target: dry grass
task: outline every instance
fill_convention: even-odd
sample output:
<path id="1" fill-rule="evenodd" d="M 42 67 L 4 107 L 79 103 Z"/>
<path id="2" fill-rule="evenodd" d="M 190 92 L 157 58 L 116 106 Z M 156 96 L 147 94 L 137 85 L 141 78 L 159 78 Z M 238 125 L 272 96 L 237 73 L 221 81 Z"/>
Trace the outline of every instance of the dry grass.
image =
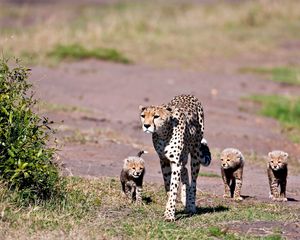
<path id="1" fill-rule="evenodd" d="M 273 239 L 263 237 L 259 238 L 250 233 L 241 235 L 235 232 L 228 231 L 227 225 L 246 222 L 254 224 L 258 221 L 286 224 L 299 221 L 299 206 L 276 203 L 265 203 L 249 200 L 242 203 L 228 202 L 216 196 L 202 193 L 198 195 L 198 210 L 196 215 L 190 217 L 183 212 L 182 206 L 178 203 L 177 221 L 173 223 L 164 222 L 163 214 L 166 197 L 162 186 L 146 183 L 144 194 L 144 205 L 138 206 L 129 203 L 123 199 L 120 193 L 120 183 L 115 179 L 108 178 L 96 179 L 67 178 L 67 190 L 64 200 L 58 199 L 40 206 L 20 207 L 4 188 L 0 188 L 0 239 L 7 239 L 113 239 L 210 239 L 214 237 L 221 239 Z M 276 232 L 265 232 L 266 235 L 278 234 L 278 228 Z"/>
<path id="2" fill-rule="evenodd" d="M 5 54 L 11 54 L 21 56 L 34 63 L 50 63 L 54 61 L 48 59 L 47 54 L 58 44 L 79 44 L 89 49 L 104 47 L 119 50 L 127 57 L 135 62 L 140 62 L 158 65 L 165 65 L 184 66 L 197 68 L 206 58 L 215 57 L 229 57 L 237 54 L 255 52 L 266 52 L 272 50 L 281 41 L 299 37 L 300 2 L 296 0 L 275 1 L 269 0 L 246 1 L 238 4 L 222 3 L 211 5 L 203 5 L 192 3 L 165 1 L 156 1 L 128 2 L 98 7 L 84 6 L 78 7 L 74 6 L 62 7 L 49 6 L 45 7 L 37 6 L 20 6 L 16 7 L 6 6 L 0 8 L 0 21 L 4 22 L 3 27 L 0 31 L 0 45 Z"/>

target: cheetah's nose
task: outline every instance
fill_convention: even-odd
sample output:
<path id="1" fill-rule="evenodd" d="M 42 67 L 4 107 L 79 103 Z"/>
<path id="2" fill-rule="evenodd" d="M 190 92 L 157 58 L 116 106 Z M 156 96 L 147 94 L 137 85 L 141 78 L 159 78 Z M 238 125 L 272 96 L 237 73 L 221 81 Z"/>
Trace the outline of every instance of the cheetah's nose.
<path id="1" fill-rule="evenodd" d="M 151 125 L 149 124 L 144 124 L 144 127 L 148 129 Z"/>

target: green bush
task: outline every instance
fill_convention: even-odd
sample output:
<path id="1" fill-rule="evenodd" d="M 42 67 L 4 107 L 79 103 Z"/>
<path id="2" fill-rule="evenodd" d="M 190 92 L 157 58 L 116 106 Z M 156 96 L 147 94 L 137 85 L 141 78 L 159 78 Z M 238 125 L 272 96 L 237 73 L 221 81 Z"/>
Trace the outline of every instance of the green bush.
<path id="1" fill-rule="evenodd" d="M 122 63 L 126 64 L 130 63 L 130 60 L 126 58 L 123 54 L 118 51 L 114 49 L 108 48 L 101 48 L 87 49 L 81 45 L 79 44 L 72 44 L 70 45 L 57 45 L 50 53 L 49 51 L 49 56 L 57 58 L 58 60 L 71 59 L 78 60 L 83 59 L 87 59 L 92 58 L 96 59 L 109 61 Z"/>
<path id="2" fill-rule="evenodd" d="M 47 146 L 51 132 L 47 118 L 42 118 L 33 112 L 36 101 L 33 97 L 31 89 L 32 85 L 27 81 L 29 69 L 19 66 L 9 69 L 6 61 L 0 59 L 0 178 L 6 182 L 10 189 L 17 190 L 21 194 L 23 199 L 37 201 L 49 198 L 58 192 L 60 180 L 58 168 L 56 164 L 52 161 L 56 149 Z"/>

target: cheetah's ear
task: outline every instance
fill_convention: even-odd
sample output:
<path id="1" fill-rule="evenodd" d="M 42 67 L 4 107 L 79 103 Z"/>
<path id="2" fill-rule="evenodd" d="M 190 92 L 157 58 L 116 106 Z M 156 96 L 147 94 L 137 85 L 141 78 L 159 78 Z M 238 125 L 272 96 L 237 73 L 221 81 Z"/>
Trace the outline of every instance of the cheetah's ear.
<path id="1" fill-rule="evenodd" d="M 173 112 L 175 109 L 175 107 L 171 106 L 166 106 L 166 108 L 165 109 L 170 112 Z"/>
<path id="2" fill-rule="evenodd" d="M 145 107 L 141 105 L 139 105 L 139 110 L 142 111 L 146 108 Z"/>
<path id="3" fill-rule="evenodd" d="M 288 158 L 289 154 L 288 156 L 288 153 L 284 152 L 283 154 L 284 158 Z"/>
<path id="4" fill-rule="evenodd" d="M 141 105 L 139 105 L 139 110 L 141 111 L 143 111 L 147 108 Z"/>

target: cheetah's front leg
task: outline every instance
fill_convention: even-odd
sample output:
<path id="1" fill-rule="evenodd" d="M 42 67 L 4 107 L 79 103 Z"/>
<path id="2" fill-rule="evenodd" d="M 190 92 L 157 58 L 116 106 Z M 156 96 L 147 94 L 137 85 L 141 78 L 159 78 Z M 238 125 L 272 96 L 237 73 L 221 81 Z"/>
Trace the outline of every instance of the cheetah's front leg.
<path id="1" fill-rule="evenodd" d="M 165 189 L 167 193 L 168 197 L 169 195 L 170 189 L 171 173 L 171 166 L 169 161 L 166 157 L 160 156 L 160 161 L 161 169 L 163 176 L 164 183 Z"/>
<path id="2" fill-rule="evenodd" d="M 175 211 L 177 194 L 180 181 L 181 170 L 181 166 L 178 164 L 174 162 L 172 162 L 171 165 L 171 172 L 172 170 L 171 176 L 170 189 L 170 193 L 168 196 L 168 200 L 166 205 L 166 209 L 164 214 L 165 220 L 170 221 L 175 221 Z"/>

